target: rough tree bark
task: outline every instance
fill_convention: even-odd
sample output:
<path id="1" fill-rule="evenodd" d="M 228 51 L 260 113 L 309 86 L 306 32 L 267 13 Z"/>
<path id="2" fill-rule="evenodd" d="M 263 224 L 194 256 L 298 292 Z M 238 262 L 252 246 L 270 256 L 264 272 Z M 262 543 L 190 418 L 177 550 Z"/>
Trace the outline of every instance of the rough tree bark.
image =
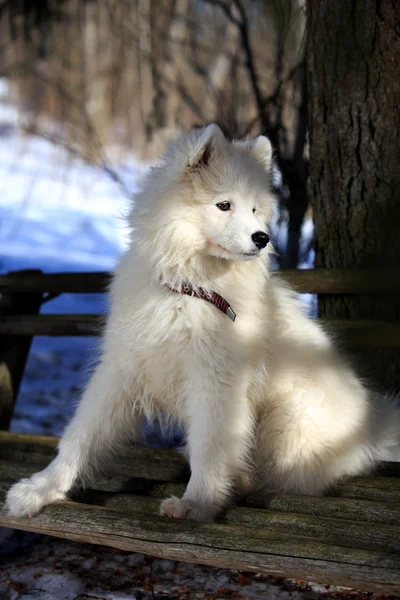
<path id="1" fill-rule="evenodd" d="M 400 265 L 400 8 L 398 0 L 364 0 L 357 2 L 332 2 L 328 0 L 307 0 L 310 163 L 310 193 L 315 221 L 316 249 L 315 267 L 374 267 Z M 400 317 L 400 300 L 397 296 L 319 297 L 319 316 L 331 318 L 364 318 L 391 319 Z M 400 351 L 363 357 L 367 371 L 377 383 L 400 389 Z"/>

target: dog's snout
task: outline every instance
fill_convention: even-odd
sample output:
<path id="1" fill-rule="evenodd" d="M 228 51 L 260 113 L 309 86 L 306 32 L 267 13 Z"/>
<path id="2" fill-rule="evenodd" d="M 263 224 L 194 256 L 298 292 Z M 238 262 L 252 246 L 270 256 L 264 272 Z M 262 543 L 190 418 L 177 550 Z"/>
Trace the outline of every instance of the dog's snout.
<path id="1" fill-rule="evenodd" d="M 269 241 L 269 237 L 268 234 L 262 231 L 257 231 L 259 232 L 256 232 L 251 236 L 254 243 L 258 249 L 262 249 L 265 248 Z"/>

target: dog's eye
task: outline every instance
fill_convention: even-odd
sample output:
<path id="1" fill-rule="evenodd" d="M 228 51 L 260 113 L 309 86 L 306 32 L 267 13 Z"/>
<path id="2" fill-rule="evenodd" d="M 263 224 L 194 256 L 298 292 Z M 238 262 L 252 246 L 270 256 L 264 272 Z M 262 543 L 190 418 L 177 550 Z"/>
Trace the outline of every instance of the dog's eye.
<path id="1" fill-rule="evenodd" d="M 226 201 L 225 202 L 217 203 L 216 206 L 222 211 L 226 211 L 230 210 L 231 206 L 230 202 Z"/>
<path id="2" fill-rule="evenodd" d="M 254 208 L 252 209 L 253 215 L 256 211 L 256 208 Z"/>

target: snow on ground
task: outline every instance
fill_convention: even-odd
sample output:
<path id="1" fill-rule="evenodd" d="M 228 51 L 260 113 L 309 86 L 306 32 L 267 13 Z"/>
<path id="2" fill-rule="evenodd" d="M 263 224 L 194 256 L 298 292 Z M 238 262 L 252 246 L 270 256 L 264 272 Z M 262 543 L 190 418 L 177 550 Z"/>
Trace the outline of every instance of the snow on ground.
<path id="1" fill-rule="evenodd" d="M 127 196 L 105 173 L 69 156 L 64 150 L 55 148 L 47 141 L 34 136 L 22 136 L 18 129 L 18 116 L 12 106 L 3 104 L 0 108 L 0 273 L 18 269 L 39 268 L 46 272 L 111 270 L 126 243 L 127 232 L 122 217 L 127 207 Z M 328 594 L 335 596 L 337 590 L 262 577 L 242 574 L 236 571 L 176 563 L 110 549 L 3 529 L 0 538 L 0 597 L 5 600 L 24 600 L 34 598 L 46 600 L 109 599 L 113 600 L 175 598 L 257 598 L 280 599 L 322 598 Z M 97 340 L 90 338 L 53 338 L 39 337 L 34 340 L 11 427 L 13 431 L 60 435 L 72 411 L 85 377 L 85 366 L 93 355 Z M 106 308 L 103 295 L 65 295 L 44 305 L 43 312 L 103 312 Z M 118 172 L 128 192 L 134 191 L 138 176 L 145 169 L 130 157 L 129 164 L 120 166 Z M 160 436 L 154 431 L 150 441 L 160 444 Z"/>

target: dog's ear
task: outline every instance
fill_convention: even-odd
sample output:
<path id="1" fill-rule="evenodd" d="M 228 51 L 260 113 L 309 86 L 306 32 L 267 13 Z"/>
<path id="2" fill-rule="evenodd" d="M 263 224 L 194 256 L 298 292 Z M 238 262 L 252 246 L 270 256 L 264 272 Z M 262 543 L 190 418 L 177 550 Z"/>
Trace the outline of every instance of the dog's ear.
<path id="1" fill-rule="evenodd" d="M 240 141 L 234 141 L 235 145 L 240 147 L 252 155 L 268 172 L 271 168 L 272 162 L 272 147 L 270 142 L 268 138 L 262 135 L 252 140 Z"/>
<path id="2" fill-rule="evenodd" d="M 204 167 L 207 167 L 213 159 L 214 154 L 216 153 L 221 146 L 224 140 L 224 136 L 221 130 L 217 125 L 213 123 L 197 131 L 193 132 L 190 135 L 188 151 L 188 166 L 192 169 Z"/>

